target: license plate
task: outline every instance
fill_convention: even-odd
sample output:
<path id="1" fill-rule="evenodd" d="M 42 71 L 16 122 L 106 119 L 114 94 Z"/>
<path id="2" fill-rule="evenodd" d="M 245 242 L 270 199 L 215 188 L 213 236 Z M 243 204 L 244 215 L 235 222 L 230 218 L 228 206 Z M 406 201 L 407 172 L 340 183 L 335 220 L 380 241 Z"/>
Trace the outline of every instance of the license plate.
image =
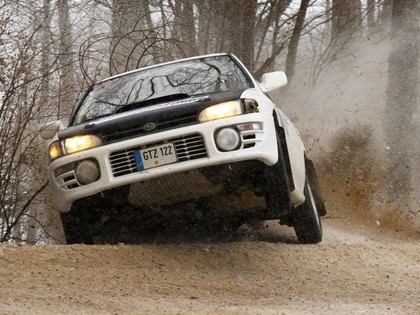
<path id="1" fill-rule="evenodd" d="M 170 143 L 152 147 L 145 149 L 138 149 L 134 151 L 135 160 L 137 169 L 140 171 L 151 168 L 176 162 L 177 160 L 174 144 Z"/>

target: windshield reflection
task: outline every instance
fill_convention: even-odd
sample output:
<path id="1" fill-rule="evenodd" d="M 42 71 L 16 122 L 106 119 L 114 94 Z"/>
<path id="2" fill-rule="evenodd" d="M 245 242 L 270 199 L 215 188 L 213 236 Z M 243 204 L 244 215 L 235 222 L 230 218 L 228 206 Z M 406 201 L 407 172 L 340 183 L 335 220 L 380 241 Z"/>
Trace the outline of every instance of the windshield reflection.
<path id="1" fill-rule="evenodd" d="M 123 107 L 129 105 L 132 109 L 134 104 L 139 106 L 147 105 L 148 101 L 173 96 L 173 100 L 206 93 L 210 93 L 248 88 L 252 86 L 246 76 L 231 57 L 227 55 L 222 55 L 190 60 L 146 69 L 101 82 L 93 87 L 79 108 L 75 118 L 75 124 L 123 111 Z"/>

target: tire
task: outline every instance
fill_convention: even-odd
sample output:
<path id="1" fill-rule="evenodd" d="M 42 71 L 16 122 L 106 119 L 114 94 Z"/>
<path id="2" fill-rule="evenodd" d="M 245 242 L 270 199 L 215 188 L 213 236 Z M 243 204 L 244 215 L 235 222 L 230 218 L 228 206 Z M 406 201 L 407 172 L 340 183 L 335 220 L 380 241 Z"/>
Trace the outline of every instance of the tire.
<path id="1" fill-rule="evenodd" d="M 69 212 L 61 213 L 60 214 L 64 231 L 67 244 L 85 244 L 90 245 L 94 244 L 92 233 L 91 229 L 90 218 L 88 213 L 89 209 L 84 208 L 80 205 L 74 204 Z"/>
<path id="2" fill-rule="evenodd" d="M 308 180 L 307 179 L 304 188 L 305 202 L 301 205 L 296 208 L 293 215 L 293 224 L 299 243 L 304 244 L 315 244 L 321 242 L 323 234 L 321 221 L 316 204 L 315 198 Z"/>
<path id="3" fill-rule="evenodd" d="M 327 212 L 325 204 L 324 199 L 322 196 L 321 190 L 314 164 L 311 160 L 307 159 L 306 158 L 305 163 L 306 168 L 308 183 L 309 181 L 314 198 L 316 202 L 317 209 L 320 216 L 325 216 Z"/>

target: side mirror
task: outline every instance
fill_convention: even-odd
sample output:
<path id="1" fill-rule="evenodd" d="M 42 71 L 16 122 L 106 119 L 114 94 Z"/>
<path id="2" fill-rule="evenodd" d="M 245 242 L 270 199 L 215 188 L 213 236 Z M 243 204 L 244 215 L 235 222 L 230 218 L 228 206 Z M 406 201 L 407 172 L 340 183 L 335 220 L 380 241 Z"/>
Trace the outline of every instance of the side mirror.
<path id="1" fill-rule="evenodd" d="M 269 92 L 277 89 L 281 87 L 286 85 L 288 81 L 285 72 L 281 71 L 275 71 L 277 72 L 272 72 L 263 74 L 260 85 L 261 87 L 264 92 Z"/>
<path id="2" fill-rule="evenodd" d="M 57 133 L 60 130 L 64 129 L 63 122 L 62 124 L 61 120 L 59 120 L 55 121 L 46 123 L 41 129 L 40 132 L 41 137 L 45 140 L 49 140 L 53 138 Z"/>

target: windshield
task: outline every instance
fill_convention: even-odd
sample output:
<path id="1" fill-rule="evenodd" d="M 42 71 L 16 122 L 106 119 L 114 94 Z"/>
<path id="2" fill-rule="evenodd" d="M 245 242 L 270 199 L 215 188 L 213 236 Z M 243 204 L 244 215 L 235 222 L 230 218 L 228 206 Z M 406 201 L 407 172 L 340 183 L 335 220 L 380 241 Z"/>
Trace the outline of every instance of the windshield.
<path id="1" fill-rule="evenodd" d="M 74 124 L 123 111 L 126 105 L 133 109 L 133 104 L 147 106 L 153 99 L 170 99 L 187 97 L 201 94 L 249 88 L 252 84 L 242 70 L 229 55 L 221 55 L 184 61 L 176 63 L 164 65 L 142 70 L 104 81 L 94 86 L 85 98 L 78 110 L 75 117 Z"/>

